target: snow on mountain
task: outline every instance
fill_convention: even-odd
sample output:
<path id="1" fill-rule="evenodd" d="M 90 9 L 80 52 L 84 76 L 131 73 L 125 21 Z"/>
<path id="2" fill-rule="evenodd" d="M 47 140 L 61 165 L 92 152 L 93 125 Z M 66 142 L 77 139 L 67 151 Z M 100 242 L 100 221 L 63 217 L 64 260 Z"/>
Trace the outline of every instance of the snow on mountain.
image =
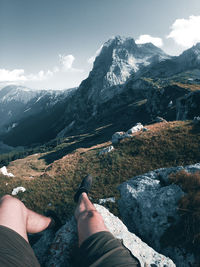
<path id="1" fill-rule="evenodd" d="M 61 101 L 63 101 L 65 98 L 76 90 L 76 88 L 64 90 L 38 90 L 30 89 L 26 87 L 14 85 L 10 85 L 5 87 L 0 90 L 0 118 L 1 116 L 0 125 L 0 133 L 9 131 L 14 128 L 13 125 L 18 125 L 20 120 L 29 116 L 35 115 L 45 110 L 49 110 L 55 105 Z"/>
<path id="2" fill-rule="evenodd" d="M 40 142 L 42 137 L 42 142 L 49 140 L 61 134 L 62 136 L 73 130 L 78 131 L 82 131 L 87 127 L 90 121 L 93 126 L 97 120 L 101 121 L 106 116 L 114 118 L 114 114 L 117 109 L 148 97 L 148 91 L 158 89 L 144 77 L 168 77 L 172 75 L 188 69 L 200 68 L 200 43 L 180 55 L 179 57 L 171 57 L 164 53 L 161 49 L 150 43 L 142 44 L 136 44 L 133 38 L 116 36 L 107 41 L 103 46 L 99 54 L 96 58 L 92 69 L 87 79 L 84 80 L 79 87 L 71 90 L 59 91 L 36 91 L 16 86 L 12 88 L 8 86 L 0 90 L 0 117 L 3 118 L 0 122 L 0 133 L 2 125 L 10 129 L 9 138 L 3 138 L 7 144 L 14 145 L 18 145 L 17 138 L 22 140 L 20 144 L 24 145 L 21 135 L 21 125 L 29 138 L 25 143 Z M 35 132 L 31 135 L 37 128 L 38 132 L 37 137 Z M 16 123 L 17 127 L 12 127 L 13 123 Z M 11 140 L 16 139 L 15 144 Z"/>
<path id="3" fill-rule="evenodd" d="M 196 45 L 191 48 L 186 50 L 179 56 L 172 57 L 162 62 L 157 62 L 148 68 L 142 70 L 142 75 L 148 77 L 156 78 L 159 77 L 164 78 L 172 76 L 177 74 L 183 72 L 190 70 L 200 69 L 200 43 L 197 43 Z"/>
<path id="4" fill-rule="evenodd" d="M 10 85 L 12 86 L 7 86 L 1 89 L 0 92 L 0 103 L 7 103 L 12 101 L 24 103 L 25 104 L 33 98 L 40 94 L 41 94 L 42 91 L 40 90 L 33 90 L 26 87 L 20 86 Z"/>
<path id="5" fill-rule="evenodd" d="M 122 91 L 124 89 L 120 86 L 126 82 L 129 77 L 140 70 L 144 67 L 149 65 L 154 62 L 159 62 L 170 57 L 167 55 L 159 48 L 150 43 L 137 45 L 133 38 L 128 38 L 117 36 L 110 39 L 104 44 L 100 53 L 95 60 L 93 68 L 88 77 L 87 82 L 84 81 L 81 85 L 81 87 L 84 87 L 86 83 L 90 85 L 88 89 L 88 94 L 89 100 L 91 97 L 94 102 L 104 102 L 112 98 L 116 94 Z"/>

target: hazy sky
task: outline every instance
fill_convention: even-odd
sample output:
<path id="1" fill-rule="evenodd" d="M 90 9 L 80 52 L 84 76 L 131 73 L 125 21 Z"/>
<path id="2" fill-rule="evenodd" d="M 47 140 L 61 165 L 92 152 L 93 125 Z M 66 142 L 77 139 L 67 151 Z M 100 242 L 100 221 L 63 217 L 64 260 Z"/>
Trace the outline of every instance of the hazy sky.
<path id="1" fill-rule="evenodd" d="M 88 74 L 92 67 L 92 59 L 97 51 L 103 43 L 113 36 L 118 35 L 133 37 L 137 43 L 142 43 L 151 41 L 160 47 L 169 54 L 173 55 L 177 55 L 197 42 L 200 42 L 200 0 L 154 0 L 0 0 L 0 85 L 4 85 L 9 83 L 22 84 L 34 88 L 55 88 L 59 89 L 77 86 Z"/>

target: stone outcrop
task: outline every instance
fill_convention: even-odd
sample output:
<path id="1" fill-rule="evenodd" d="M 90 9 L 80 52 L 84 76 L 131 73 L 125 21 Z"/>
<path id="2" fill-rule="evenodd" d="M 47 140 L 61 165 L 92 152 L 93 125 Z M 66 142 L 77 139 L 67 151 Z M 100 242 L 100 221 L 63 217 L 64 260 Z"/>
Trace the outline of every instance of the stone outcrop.
<path id="1" fill-rule="evenodd" d="M 167 256 L 173 259 L 178 266 L 193 266 L 194 262 L 194 256 L 186 253 L 183 248 L 169 248 L 162 250 L 160 242 L 160 239 L 166 230 L 172 225 L 177 223 L 180 219 L 179 215 L 177 213 L 178 202 L 184 194 L 180 187 L 174 184 L 169 184 L 168 179 L 170 174 L 184 169 L 189 172 L 200 171 L 200 164 L 184 167 L 164 168 L 160 169 L 135 177 L 119 186 L 121 197 L 119 201 L 119 208 L 123 221 L 127 226 L 130 231 L 135 233 L 151 246 L 155 249 L 162 253 L 165 252 Z"/>
<path id="2" fill-rule="evenodd" d="M 163 88 L 158 88 L 156 89 L 154 88 L 148 91 L 147 96 L 146 110 L 150 115 L 153 120 L 156 116 L 164 117 L 167 120 L 175 120 L 177 115 L 177 100 L 182 97 L 186 96 L 190 91 L 187 89 L 185 89 L 176 85 L 170 85 Z"/>
<path id="3" fill-rule="evenodd" d="M 26 190 L 24 187 L 20 186 L 21 187 L 14 188 L 12 191 L 12 195 L 16 195 L 20 192 L 25 192 Z"/>
<path id="4" fill-rule="evenodd" d="M 116 144 L 121 140 L 125 138 L 126 137 L 124 136 L 129 137 L 125 135 L 127 134 L 124 132 L 117 132 L 113 134 L 112 137 L 112 144 Z"/>
<path id="5" fill-rule="evenodd" d="M 72 255 L 76 250 L 78 245 L 77 236 L 77 228 L 76 223 L 74 218 L 71 218 L 56 234 L 54 238 L 52 234 L 53 233 L 48 230 L 33 247 L 34 251 L 40 262 L 43 266 L 54 267 L 52 266 L 60 267 L 64 266 L 69 267 L 73 267 L 73 259 Z M 105 224 L 111 233 L 117 238 L 121 239 L 123 243 L 140 262 L 142 267 L 145 266 L 153 266 L 162 267 L 166 266 L 170 267 L 174 267 L 175 265 L 170 259 L 158 253 L 146 244 L 139 238 L 134 234 L 129 232 L 126 226 L 122 222 L 121 220 L 112 214 L 105 208 L 102 206 L 95 204 L 95 206 L 98 211 L 103 216 Z"/>
<path id="6" fill-rule="evenodd" d="M 200 104 L 199 106 L 200 100 L 200 91 L 198 90 L 193 92 L 192 92 L 185 96 L 184 96 L 177 101 L 177 108 L 176 119 L 179 120 L 193 119 L 195 116 L 199 116 L 200 114 Z"/>
<path id="7" fill-rule="evenodd" d="M 116 144 L 121 140 L 125 138 L 130 138 L 133 136 L 131 135 L 139 131 L 143 130 L 144 127 L 143 126 L 141 123 L 137 123 L 136 125 L 132 127 L 126 132 L 117 132 L 112 135 L 112 144 Z"/>
<path id="8" fill-rule="evenodd" d="M 196 125 L 200 125 L 200 116 L 195 116 L 193 120 L 193 123 Z"/>
<path id="9" fill-rule="evenodd" d="M 161 247 L 160 239 L 165 230 L 172 225 L 178 223 L 180 218 L 177 212 L 178 201 L 184 194 L 180 187 L 174 184 L 169 184 L 169 175 L 182 170 L 192 173 L 200 170 L 200 163 L 184 167 L 162 168 L 137 176 L 119 186 L 121 197 L 118 203 L 123 222 L 117 217 L 112 214 L 103 206 L 95 204 L 96 209 L 100 212 L 109 231 L 117 238 L 121 239 L 123 243 L 140 262 L 142 266 L 173 267 L 171 266 L 184 267 L 188 267 L 196 265 L 194 255 L 189 253 L 182 247 Z M 77 257 L 78 240 L 77 225 L 73 216 L 66 224 L 59 229 L 56 234 L 50 230 L 46 230 L 40 239 L 32 246 L 42 266 L 51 267 L 61 267 L 63 266 L 72 267 L 74 263 L 74 256 Z M 114 202 L 114 199 L 104 199 L 101 203 L 109 201 Z"/>
<path id="10" fill-rule="evenodd" d="M 109 153 L 114 150 L 114 147 L 112 146 L 110 146 L 105 148 L 99 152 L 99 155 L 103 155 L 104 154 Z"/>
<path id="11" fill-rule="evenodd" d="M 139 131 L 143 129 L 143 125 L 141 123 L 137 123 L 136 125 L 131 128 L 127 131 L 128 134 L 132 134 Z"/>

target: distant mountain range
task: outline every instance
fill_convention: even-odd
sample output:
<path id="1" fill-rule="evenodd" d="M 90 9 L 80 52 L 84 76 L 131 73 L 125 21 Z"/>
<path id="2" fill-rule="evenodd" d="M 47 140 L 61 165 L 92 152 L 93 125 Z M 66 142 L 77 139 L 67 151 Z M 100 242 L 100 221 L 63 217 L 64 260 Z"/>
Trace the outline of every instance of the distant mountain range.
<path id="1" fill-rule="evenodd" d="M 150 43 L 137 45 L 133 39 L 117 36 L 109 40 L 104 44 L 100 53 L 96 58 L 92 70 L 87 78 L 76 88 L 63 91 L 57 91 L 33 90 L 20 86 L 9 86 L 5 87 L 0 90 L 0 129 L 1 139 L 4 143 L 12 146 L 23 145 L 29 145 L 37 143 L 43 143 L 57 137 L 63 137 L 70 133 L 81 133 L 107 123 L 116 124 L 120 124 L 119 128 L 127 128 L 134 123 L 140 121 L 146 124 L 156 116 L 161 115 L 170 120 L 179 119 L 187 119 L 194 115 L 200 115 L 199 107 L 195 108 L 195 112 L 188 112 L 192 105 L 198 105 L 195 100 L 191 103 L 191 99 L 198 99 L 200 87 L 200 43 L 187 50 L 177 57 L 172 57 L 166 54 L 159 48 Z M 198 96 L 194 98 L 190 94 L 195 94 Z M 187 101 L 187 108 L 184 106 Z"/>

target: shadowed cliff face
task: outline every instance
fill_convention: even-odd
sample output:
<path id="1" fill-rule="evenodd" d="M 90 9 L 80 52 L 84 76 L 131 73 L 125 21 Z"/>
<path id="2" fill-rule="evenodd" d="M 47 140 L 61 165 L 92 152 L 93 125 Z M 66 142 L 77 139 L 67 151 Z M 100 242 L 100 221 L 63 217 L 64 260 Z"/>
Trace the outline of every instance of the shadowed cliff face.
<path id="1" fill-rule="evenodd" d="M 155 63 L 149 68 L 142 70 L 144 76 L 146 77 L 159 78 L 157 77 L 164 78 L 169 77 L 182 72 L 189 70 L 200 69 L 200 43 L 197 44 L 191 48 L 185 51 L 179 56 L 173 57 L 161 62 L 157 62 Z"/>
<path id="2" fill-rule="evenodd" d="M 107 101 L 124 90 L 122 85 L 133 75 L 144 67 L 151 64 L 153 62 L 159 62 L 169 57 L 163 51 L 152 44 L 136 45 L 134 39 L 130 38 L 123 38 L 118 36 L 105 43 L 99 55 L 96 59 L 92 70 L 89 75 L 87 83 L 85 80 L 80 86 L 80 90 L 84 90 L 84 87 L 87 87 L 87 97 L 92 100 L 93 104 L 97 104 L 102 103 Z"/>

